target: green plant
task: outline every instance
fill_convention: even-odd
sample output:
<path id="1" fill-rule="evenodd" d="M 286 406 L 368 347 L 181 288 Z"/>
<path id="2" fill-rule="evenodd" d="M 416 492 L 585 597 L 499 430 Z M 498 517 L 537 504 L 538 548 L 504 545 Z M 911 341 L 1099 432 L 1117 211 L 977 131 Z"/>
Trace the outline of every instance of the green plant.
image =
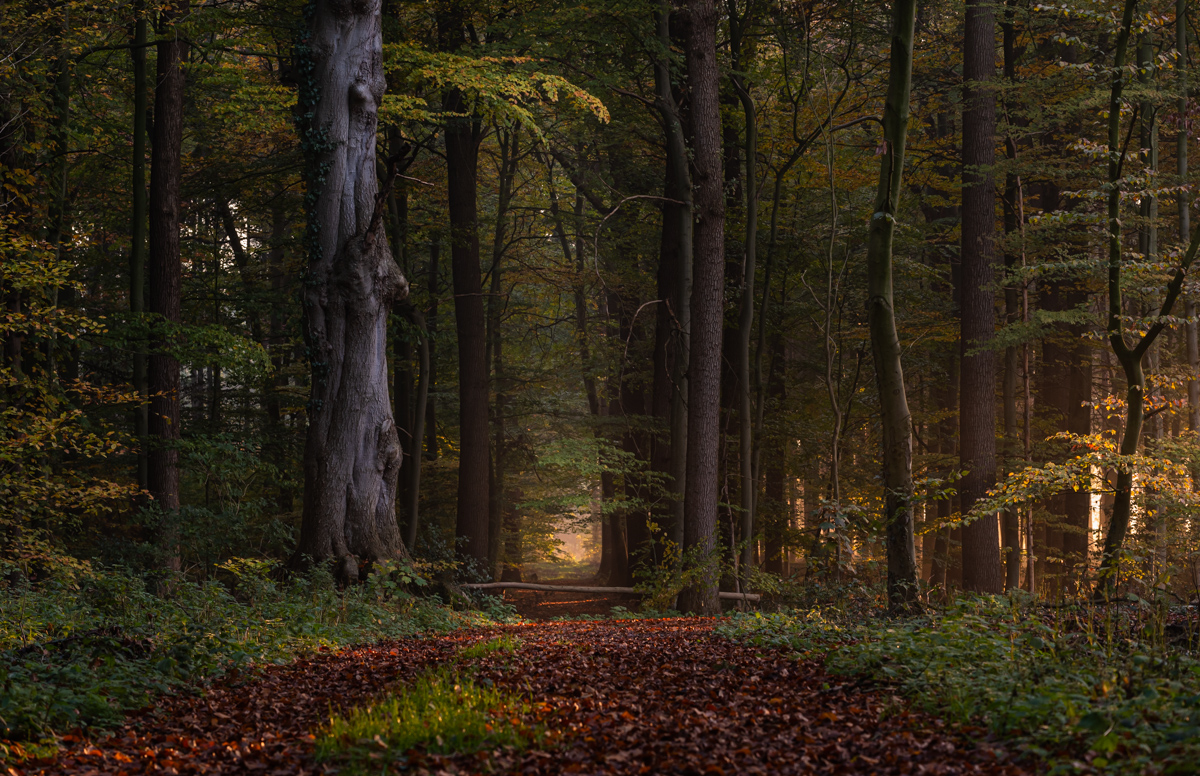
<path id="1" fill-rule="evenodd" d="M 465 660 L 476 660 L 489 655 L 501 653 L 512 654 L 522 645 L 521 640 L 510 634 L 505 634 L 498 637 L 484 641 L 477 642 L 458 651 L 458 657 Z"/>
<path id="2" fill-rule="evenodd" d="M 366 584 L 338 591 L 328 570 L 318 565 L 303 576 L 275 579 L 276 561 L 242 557 L 221 565 L 236 594 L 219 581 L 195 582 L 178 575 L 153 586 L 163 594 L 152 593 L 145 579 L 125 569 L 84 564 L 56 567 L 48 579 L 30 590 L 6 590 L 0 597 L 0 738 L 34 740 L 73 728 L 109 728 L 119 723 L 126 711 L 149 704 L 158 693 L 184 688 L 222 674 L 231 666 L 250 663 L 283 663 L 309 651 L 494 622 L 477 611 L 459 612 L 404 593 L 384 601 Z"/>
<path id="3" fill-rule="evenodd" d="M 366 707 L 357 709 L 346 715 L 335 715 L 316 741 L 318 760 L 337 760 L 345 764 L 344 772 L 352 774 L 387 772 L 387 763 L 402 760 L 407 752 L 417 748 L 440 753 L 465 753 L 500 747 L 522 748 L 540 736 L 518 722 L 518 716 L 525 711 L 523 701 L 494 688 L 481 686 L 447 667 L 421 675 L 413 684 Z"/>
<path id="4" fill-rule="evenodd" d="M 1192 638 L 1173 644 L 1160 634 L 1179 631 L 1190 614 L 1176 613 L 1173 626 L 1162 608 L 1152 606 L 1041 608 L 1020 593 L 1009 597 L 963 597 L 941 611 L 906 620 L 842 616 L 837 610 L 821 609 L 737 616 L 719 632 L 751 643 L 792 649 L 800 656 L 823 656 L 831 673 L 861 676 L 893 685 L 922 709 L 955 722 L 985 726 L 1023 751 L 1050 760 L 1052 772 L 1075 770 L 1075 763 L 1086 762 L 1093 770 L 1122 774 L 1190 772 L 1200 754 L 1200 665 Z"/>

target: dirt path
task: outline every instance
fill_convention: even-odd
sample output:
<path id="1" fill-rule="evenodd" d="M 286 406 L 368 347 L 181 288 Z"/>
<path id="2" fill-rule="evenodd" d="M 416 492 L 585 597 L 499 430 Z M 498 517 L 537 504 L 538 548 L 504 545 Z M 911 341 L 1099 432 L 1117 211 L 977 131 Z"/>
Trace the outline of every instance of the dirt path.
<path id="1" fill-rule="evenodd" d="M 528 696 L 532 702 L 528 720 L 555 732 L 545 751 L 493 752 L 467 756 L 440 756 L 409 752 L 406 772 L 436 774 L 500 773 L 523 774 L 918 774 L 1018 774 L 1026 771 L 999 762 L 997 749 L 969 744 L 963 733 L 908 710 L 888 693 L 864 690 L 827 675 L 816 664 L 791 661 L 778 652 L 743 646 L 711 635 L 712 620 L 658 620 L 555 623 L 458 633 L 442 637 L 383 644 L 316 656 L 289 666 L 268 668 L 258 677 L 222 682 L 203 698 L 174 698 L 132 720 L 130 727 L 98 745 L 75 741 L 53 762 L 13 769 L 12 774 L 305 774 L 332 770 L 311 760 L 312 733 L 327 719 L 330 711 L 359 703 L 435 663 L 449 660 L 460 648 L 503 632 L 515 634 L 522 644 L 515 654 L 495 653 L 474 663 L 480 679 Z"/>

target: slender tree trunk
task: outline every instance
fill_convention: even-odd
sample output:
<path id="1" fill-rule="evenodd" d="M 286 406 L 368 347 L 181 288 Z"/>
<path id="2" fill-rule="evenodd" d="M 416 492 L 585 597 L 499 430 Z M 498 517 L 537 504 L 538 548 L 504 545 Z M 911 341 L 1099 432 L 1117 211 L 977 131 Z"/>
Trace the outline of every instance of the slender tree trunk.
<path id="1" fill-rule="evenodd" d="M 132 212 L 129 280 L 130 309 L 137 324 L 141 325 L 145 308 L 146 247 L 148 217 L 146 183 L 146 136 L 148 91 L 146 46 L 147 36 L 147 20 L 144 0 L 140 0 L 135 6 L 137 17 L 135 24 L 134 46 L 130 51 L 133 63 L 134 99 L 132 135 Z M 139 336 L 133 352 L 133 386 L 141 401 L 133 410 L 134 433 L 138 446 L 136 475 L 139 489 L 148 490 L 148 444 L 149 402 L 147 364 L 144 340 Z"/>
<path id="2" fill-rule="evenodd" d="M 148 364 L 148 389 L 150 397 L 148 431 L 151 442 L 148 454 L 147 484 L 149 492 L 165 516 L 167 528 L 160 539 L 167 569 L 178 570 L 180 566 L 178 531 L 174 525 L 179 507 L 179 451 L 177 446 L 180 435 L 179 363 L 169 351 L 171 343 L 169 327 L 181 321 L 180 200 L 184 98 L 184 75 L 182 67 L 188 45 L 172 24 L 188 12 L 184 2 L 165 14 L 165 40 L 157 44 L 157 66 L 149 199 L 149 237 L 147 310 L 156 316 L 154 323 L 157 330 Z"/>
<path id="3" fill-rule="evenodd" d="M 1166 320 L 1181 292 L 1185 276 L 1195 259 L 1200 243 L 1200 230 L 1193 235 L 1179 268 L 1168 285 L 1166 295 L 1157 319 L 1131 346 L 1127 340 L 1122 317 L 1125 313 L 1121 269 L 1122 254 L 1121 185 L 1123 170 L 1121 120 L 1126 61 L 1133 20 L 1138 0 L 1126 0 L 1115 45 L 1108 115 L 1108 174 L 1109 190 L 1107 207 L 1109 243 L 1108 270 L 1109 313 L 1107 327 L 1110 344 L 1125 374 L 1127 382 L 1125 429 L 1119 451 L 1123 455 L 1132 455 L 1138 451 L 1144 415 L 1145 382 L 1142 361 L 1151 346 L 1167 324 Z M 1116 584 L 1116 569 L 1130 523 L 1132 501 L 1133 471 L 1118 471 L 1115 486 L 1115 495 L 1101 562 L 1097 592 L 1111 592 Z"/>
<path id="4" fill-rule="evenodd" d="M 419 502 L 422 460 L 421 443 L 424 436 L 424 430 L 431 378 L 431 357 L 430 338 L 423 315 L 410 305 L 405 305 L 404 312 L 410 323 L 419 332 L 420 338 L 418 349 L 420 371 L 418 379 L 412 436 L 412 448 L 410 464 L 407 471 L 409 478 L 406 491 L 407 498 L 406 511 L 408 518 L 406 542 L 410 552 L 415 552 L 419 526 Z"/>
<path id="5" fill-rule="evenodd" d="M 868 286 L 868 319 L 880 403 L 889 608 L 896 610 L 908 609 L 917 597 L 917 578 L 914 537 L 911 422 L 901 361 L 902 354 L 895 322 L 892 272 L 892 246 L 900 200 L 910 104 L 916 0 L 896 0 L 893 7 L 888 88 L 883 113 L 883 147 L 877 192 L 869 229 L 867 254 Z"/>
<path id="6" fill-rule="evenodd" d="M 688 161 L 687 135 L 677 93 L 683 93 L 680 85 L 673 83 L 670 57 L 673 41 L 671 30 L 672 14 L 669 4 L 663 0 L 659 5 L 655 17 L 659 53 L 654 62 L 655 102 L 664 131 L 666 164 L 663 196 L 671 201 L 664 203 L 658 286 L 661 303 L 657 312 L 656 351 L 662 358 L 661 372 L 656 367 L 654 407 L 668 419 L 669 439 L 665 456 L 668 489 L 671 493 L 669 535 L 677 546 L 683 543 L 687 445 L 687 366 L 690 342 L 690 300 L 692 281 L 693 231 L 692 182 Z M 679 13 L 673 18 L 685 26 Z"/>
<path id="7" fill-rule="evenodd" d="M 1189 430 L 1200 433 L 1200 327 L 1196 321 L 1197 307 L 1195 300 L 1190 297 L 1186 300 L 1185 315 L 1188 320 L 1186 327 L 1186 353 L 1188 368 L 1188 386 Z M 1175 65 L 1179 80 L 1177 106 L 1178 115 L 1187 116 L 1189 106 L 1187 72 L 1188 65 L 1187 0 L 1176 0 L 1176 49 L 1180 53 Z M 1189 172 L 1188 141 L 1188 127 L 1182 123 L 1176 139 L 1176 151 L 1177 173 L 1180 185 L 1186 184 Z M 1181 189 L 1177 194 L 1179 241 L 1186 245 L 1190 240 L 1190 199 L 1187 189 Z M 1200 490 L 1200 471 L 1194 471 L 1192 477 L 1193 490 Z"/>
<path id="8" fill-rule="evenodd" d="M 995 429 L 995 380 L 994 355 L 989 345 L 994 336 L 994 269 L 995 190 L 993 176 L 995 133 L 995 96 L 988 82 L 994 77 L 995 63 L 994 15 L 991 4 L 982 0 L 968 0 L 964 42 L 964 67 L 962 234 L 961 250 L 963 274 L 962 295 L 960 461 L 966 472 L 959 489 L 964 515 L 994 485 L 996 468 Z M 1004 574 L 999 555 L 999 532 L 995 514 L 980 517 L 963 528 L 963 584 L 968 591 L 999 592 L 1004 588 Z"/>
<path id="9" fill-rule="evenodd" d="M 501 324 L 504 309 L 503 282 L 503 261 L 507 236 L 506 227 L 512 196 L 513 184 L 520 158 L 519 149 L 519 129 L 499 133 L 499 160 L 497 200 L 492 245 L 492 262 L 490 274 L 490 287 L 486 307 L 489 375 L 494 375 L 495 400 L 491 413 L 493 448 L 489 518 L 488 565 L 495 577 L 500 571 L 500 557 L 502 550 L 503 521 L 508 508 L 505 502 L 507 454 L 505 425 L 506 395 Z"/>
<path id="10" fill-rule="evenodd" d="M 312 367 L 309 424 L 304 457 L 305 495 L 301 533 L 293 565 L 336 558 L 336 575 L 345 582 L 358 579 L 360 562 L 407 556 L 396 520 L 397 481 L 403 454 L 393 416 L 387 359 L 388 318 L 394 302 L 406 298 L 409 288 L 389 249 L 384 222 L 387 192 L 378 193 L 376 154 L 377 111 L 384 92 L 380 0 L 367 0 L 348 9 L 335 0 L 315 0 L 308 39 L 298 46 L 297 58 L 312 80 L 301 85 L 300 104 L 305 110 L 299 125 L 306 161 L 308 266 L 303 294 L 305 339 Z"/>
<path id="11" fill-rule="evenodd" d="M 686 49 L 693 132 L 694 205 L 695 209 L 693 286 L 691 292 L 691 348 L 688 371 L 689 378 L 684 531 L 684 551 L 693 553 L 702 570 L 695 583 L 684 590 L 679 600 L 682 611 L 707 615 L 719 612 L 718 581 L 715 557 L 718 503 L 717 499 L 720 410 L 720 363 L 722 343 L 724 276 L 724 204 L 721 150 L 721 127 L 718 89 L 719 70 L 716 58 L 717 13 L 712 0 L 689 0 L 689 30 Z"/>
<path id="12" fill-rule="evenodd" d="M 739 451 L 741 526 L 741 540 L 745 542 L 741 564 L 747 569 L 754 563 L 754 536 L 756 512 L 757 481 L 753 463 L 754 451 L 750 344 L 753 332 L 754 318 L 758 219 L 758 182 L 756 172 L 758 134 L 755 104 L 748 85 L 741 75 L 733 74 L 731 80 L 743 110 L 745 141 L 745 195 L 746 215 L 740 308 L 738 326 L 737 370 L 738 386 Z M 749 7 L 739 20 L 734 0 L 729 0 L 730 40 L 734 70 L 744 70 L 742 43 L 751 16 Z"/>
<path id="13" fill-rule="evenodd" d="M 1018 288 L 1014 276 L 1018 268 L 1022 266 L 1024 209 L 1022 183 L 1016 170 L 1006 173 L 1004 204 L 1004 227 L 1007 248 L 1004 257 L 1007 278 L 1004 285 L 1005 321 L 1007 326 L 1012 326 L 1021 320 Z M 1017 416 L 1017 388 L 1020 358 L 1018 346 L 1010 345 L 1005 349 L 1004 372 L 1002 395 L 1004 417 L 1005 461 L 1007 470 L 1013 471 L 1021 455 Z M 1002 514 L 1002 542 L 1004 550 L 1005 589 L 1020 588 L 1021 567 L 1020 513 L 1017 507 L 1010 507 Z M 1014 22 L 1014 0 L 1007 0 L 1002 27 L 1004 78 L 1011 88 L 1016 85 L 1016 32 Z M 1010 165 L 1017 162 L 1017 142 L 1011 135 L 1005 139 L 1007 155 Z M 1022 284 L 1028 281 L 1021 277 Z"/>
<path id="14" fill-rule="evenodd" d="M 289 443 L 286 437 L 288 431 L 282 411 L 279 389 L 289 384 L 284 368 L 288 361 L 283 346 L 286 340 L 284 329 L 284 317 L 277 305 L 272 305 L 268 317 L 268 327 L 265 344 L 273 365 L 273 374 L 269 376 L 264 387 L 264 404 L 267 418 L 268 440 L 266 447 L 268 461 L 275 465 L 279 471 L 284 471 Z M 289 285 L 284 265 L 285 247 L 289 226 L 286 209 L 277 199 L 272 207 L 271 234 L 266 256 L 268 271 L 271 278 L 270 289 L 274 299 L 286 298 Z M 294 504 L 294 493 L 288 478 L 280 477 L 276 487 L 276 510 L 281 513 L 290 513 Z"/>
<path id="15" fill-rule="evenodd" d="M 459 421 L 460 443 L 456 536 L 460 544 L 459 551 L 485 565 L 488 559 L 490 490 L 488 477 L 490 456 L 486 319 L 482 294 L 478 233 L 477 193 L 479 131 L 476 122 L 468 118 L 450 118 L 445 133 L 451 238 L 452 268 L 459 361 Z M 452 91 L 447 97 L 445 107 L 451 113 L 464 111 L 466 105 L 460 92 Z"/>
<path id="16" fill-rule="evenodd" d="M 436 411 L 437 361 L 436 353 L 438 337 L 440 281 L 439 267 L 440 251 L 440 242 L 436 236 L 429 245 L 428 276 L 429 294 L 430 298 L 426 342 L 428 349 L 429 371 L 425 420 L 425 454 L 431 460 L 437 461 L 439 450 Z"/>

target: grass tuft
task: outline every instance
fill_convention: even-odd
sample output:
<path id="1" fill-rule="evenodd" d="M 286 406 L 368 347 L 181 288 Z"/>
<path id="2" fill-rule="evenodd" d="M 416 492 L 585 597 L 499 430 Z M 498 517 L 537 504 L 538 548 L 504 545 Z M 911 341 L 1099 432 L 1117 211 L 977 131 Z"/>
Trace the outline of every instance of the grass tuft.
<path id="1" fill-rule="evenodd" d="M 414 748 L 436 753 L 470 753 L 498 747 L 522 748 L 538 735 L 521 723 L 517 717 L 527 709 L 525 703 L 494 688 L 478 685 L 469 677 L 460 675 L 450 668 L 442 668 L 422 675 L 410 686 L 373 704 L 353 710 L 347 715 L 335 715 L 317 740 L 317 759 L 322 760 L 340 759 L 346 766 L 342 773 L 380 773 L 381 759 L 393 761 Z"/>
<path id="2" fill-rule="evenodd" d="M 521 640 L 510 634 L 505 634 L 486 641 L 477 642 L 458 651 L 458 656 L 463 659 L 470 660 L 477 660 L 493 654 L 501 653 L 510 654 L 514 653 L 522 644 Z"/>

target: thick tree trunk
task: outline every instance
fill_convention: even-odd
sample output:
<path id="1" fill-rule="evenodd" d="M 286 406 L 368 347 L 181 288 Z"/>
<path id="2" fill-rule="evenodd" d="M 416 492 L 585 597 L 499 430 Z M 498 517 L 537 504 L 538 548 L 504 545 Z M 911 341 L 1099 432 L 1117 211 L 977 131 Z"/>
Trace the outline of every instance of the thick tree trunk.
<path id="1" fill-rule="evenodd" d="M 967 471 L 959 487 L 964 515 L 994 485 L 996 468 L 995 387 L 994 352 L 988 347 L 995 334 L 994 275 L 995 190 L 993 176 L 995 133 L 995 96 L 989 84 L 995 72 L 994 15 L 991 4 L 982 0 L 968 0 L 964 41 L 964 68 L 962 235 L 961 251 L 963 274 L 962 295 L 960 451 L 961 464 Z M 996 514 L 982 516 L 963 528 L 963 556 L 964 586 L 968 591 L 1001 592 L 1004 587 L 1004 574 L 999 555 L 999 533 Z"/>
<path id="2" fill-rule="evenodd" d="M 304 456 L 305 496 L 301 533 L 293 564 L 337 559 L 336 573 L 344 582 L 358 579 L 359 562 L 407 556 L 396 520 L 396 490 L 402 455 L 389 394 L 387 351 L 388 317 L 394 303 L 407 297 L 408 285 L 389 250 L 383 220 L 385 201 L 378 194 L 376 167 L 376 114 L 385 89 L 379 0 L 349 4 L 341 0 L 316 0 L 307 41 L 299 47 L 298 58 L 311 75 L 311 85 L 302 84 L 300 102 L 310 117 L 300 121 L 301 139 L 307 157 L 308 263 L 303 294 L 305 338 L 312 369 L 308 432 Z"/>
<path id="3" fill-rule="evenodd" d="M 712 0 L 688 0 L 690 26 L 686 49 L 693 132 L 694 200 L 695 213 L 693 286 L 691 292 L 691 348 L 689 366 L 687 445 L 684 520 L 684 550 L 691 553 L 702 570 L 696 582 L 682 592 L 679 604 L 682 611 L 711 615 L 719 612 L 718 577 L 714 557 L 717 525 L 720 404 L 720 363 L 722 344 L 724 278 L 724 199 L 722 190 L 721 127 L 718 89 L 719 70 L 716 58 L 717 14 Z"/>
<path id="4" fill-rule="evenodd" d="M 902 354 L 895 322 L 892 272 L 892 245 L 900 199 L 910 104 L 916 0 L 896 0 L 893 7 L 888 88 L 883 113 L 883 146 L 875 205 L 869 227 L 867 258 L 868 284 L 868 317 L 880 404 L 889 609 L 907 610 L 917 598 L 917 578 L 914 537 L 911 422 L 901 361 Z"/>
<path id="5" fill-rule="evenodd" d="M 152 353 L 149 358 L 147 386 L 150 397 L 148 431 L 151 442 L 148 452 L 147 487 L 157 506 L 165 513 L 167 529 L 160 540 L 167 568 L 178 570 L 180 566 L 177 528 L 172 528 L 179 508 L 179 452 L 177 444 L 180 437 L 179 363 L 169 352 L 170 340 L 166 328 L 181 321 L 180 202 L 184 93 L 184 76 L 182 65 L 188 46 L 175 27 L 168 27 L 164 41 L 157 44 L 157 66 L 149 199 L 149 233 L 147 310 L 156 316 L 158 332 L 151 343 Z M 186 14 L 187 4 L 181 4 L 164 19 L 169 24 Z"/>

